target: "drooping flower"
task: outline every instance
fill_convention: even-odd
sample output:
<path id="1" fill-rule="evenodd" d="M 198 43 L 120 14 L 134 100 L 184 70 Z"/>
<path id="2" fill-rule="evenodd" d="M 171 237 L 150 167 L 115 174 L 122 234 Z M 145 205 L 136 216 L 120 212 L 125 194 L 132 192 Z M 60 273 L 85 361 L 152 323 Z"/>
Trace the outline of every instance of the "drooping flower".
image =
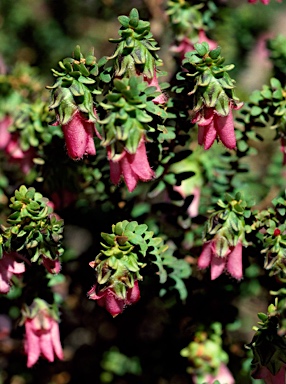
<path id="1" fill-rule="evenodd" d="M 219 368 L 218 372 L 216 375 L 206 374 L 203 378 L 201 382 L 202 382 L 206 384 L 212 384 L 217 380 L 218 380 L 220 384 L 235 384 L 234 378 L 226 365 L 222 363 Z M 192 379 L 194 383 L 195 384 L 197 384 L 197 379 L 195 375 L 192 375 Z"/>
<path id="2" fill-rule="evenodd" d="M 279 371 L 276 375 L 271 374 L 267 367 L 263 366 L 258 367 L 252 372 L 251 376 L 255 379 L 263 379 L 265 383 L 266 384 L 285 384 L 286 380 L 286 365 L 283 365 Z"/>
<path id="3" fill-rule="evenodd" d="M 216 249 L 216 243 L 219 239 L 214 239 L 209 241 L 204 244 L 202 252 L 198 260 L 198 267 L 203 270 L 209 266 L 211 267 L 211 280 L 218 278 L 225 270 L 233 277 L 239 280 L 243 277 L 242 266 L 242 244 L 239 240 L 235 246 L 229 246 L 228 248 L 222 256 L 218 255 Z"/>
<path id="4" fill-rule="evenodd" d="M 110 159 L 110 148 L 107 148 L 109 160 L 110 160 L 110 177 L 113 184 L 118 184 L 122 176 L 123 176 L 128 189 L 131 193 L 134 190 L 139 180 L 145 181 L 149 181 L 154 177 L 154 173 L 149 164 L 146 151 L 145 142 L 143 137 L 139 143 L 139 144 L 135 154 L 130 154 L 124 149 L 120 156 L 117 157 L 116 160 Z"/>
<path id="5" fill-rule="evenodd" d="M 0 292 L 3 293 L 8 293 L 11 287 L 11 280 L 13 276 L 13 275 L 17 275 L 21 274 L 25 272 L 25 266 L 23 262 L 18 262 L 16 261 L 17 257 L 18 254 L 16 252 L 8 253 L 4 252 L 2 259 L 0 259 Z"/>
<path id="6" fill-rule="evenodd" d="M 28 357 L 27 367 L 32 367 L 38 360 L 41 355 L 49 361 L 53 363 L 55 355 L 60 359 L 63 359 L 63 352 L 60 340 L 60 337 L 58 321 L 55 319 L 49 306 L 44 300 L 39 299 L 35 299 L 32 305 L 29 309 L 28 313 L 26 313 L 24 321 L 26 334 L 25 341 L 25 351 Z"/>
<path id="7" fill-rule="evenodd" d="M 226 147 L 233 150 L 236 146 L 236 139 L 234 131 L 234 125 L 232 113 L 232 109 L 236 109 L 230 102 L 230 110 L 227 116 L 220 116 L 214 108 L 205 107 L 201 110 L 197 112 L 192 122 L 198 124 L 199 131 L 198 134 L 198 142 L 200 145 L 204 145 L 204 149 L 206 150 L 210 148 L 214 142 L 216 138 L 219 138 Z"/>
<path id="8" fill-rule="evenodd" d="M 93 121 L 86 119 L 82 113 L 77 109 L 66 124 L 61 125 L 63 131 L 67 149 L 68 156 L 75 160 L 83 158 L 84 155 L 95 155 L 96 151 L 93 137 L 95 133 L 99 138 L 101 138 L 98 132 L 95 127 L 95 123 Z M 94 109 L 94 113 L 96 116 L 96 112 Z"/>
<path id="9" fill-rule="evenodd" d="M 97 300 L 98 306 L 105 307 L 108 312 L 114 317 L 123 312 L 126 306 L 136 303 L 140 298 L 140 292 L 137 279 L 133 287 L 128 289 L 126 293 L 126 297 L 127 298 L 123 299 L 117 296 L 115 290 L 111 287 L 106 288 L 97 292 L 97 285 L 94 285 L 88 293 L 89 298 L 93 300 Z"/>

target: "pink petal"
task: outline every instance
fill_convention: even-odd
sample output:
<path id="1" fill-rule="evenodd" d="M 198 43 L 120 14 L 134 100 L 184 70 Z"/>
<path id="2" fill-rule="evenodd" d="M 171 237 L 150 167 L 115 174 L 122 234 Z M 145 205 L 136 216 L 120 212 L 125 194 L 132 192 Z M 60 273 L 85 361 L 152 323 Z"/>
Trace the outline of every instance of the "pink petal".
<path id="1" fill-rule="evenodd" d="M 40 342 L 40 349 L 42 353 L 42 354 L 48 361 L 53 362 L 54 360 L 54 354 L 52 344 L 51 336 L 50 331 L 41 331 L 40 330 L 41 334 L 39 338 Z"/>
<path id="2" fill-rule="evenodd" d="M 109 165 L 110 163 L 110 178 L 112 183 L 114 184 L 118 184 L 120 180 L 121 174 L 121 166 L 119 162 L 115 162 L 111 160 L 110 159 Z"/>
<path id="3" fill-rule="evenodd" d="M 32 320 L 31 319 L 27 319 L 25 323 L 26 336 L 25 341 L 25 351 L 28 357 L 27 366 L 29 368 L 33 366 L 36 363 L 40 356 L 40 346 L 39 337 L 34 333 L 33 328 Z"/>
<path id="4" fill-rule="evenodd" d="M 194 197 L 192 201 L 187 210 L 189 217 L 193 218 L 194 217 L 198 216 L 199 212 L 200 194 L 200 188 L 195 186 L 192 192 L 192 193 Z"/>
<path id="5" fill-rule="evenodd" d="M 204 269 L 208 267 L 209 266 L 211 262 L 212 252 L 212 241 L 208 241 L 203 245 L 203 249 L 201 254 L 199 257 L 198 262 L 198 266 L 200 269 Z"/>
<path id="6" fill-rule="evenodd" d="M 53 347 L 53 349 L 57 357 L 62 360 L 63 358 L 63 351 L 60 339 L 59 324 L 53 319 L 52 318 L 51 336 L 52 343 Z"/>
<path id="7" fill-rule="evenodd" d="M 220 139 L 225 146 L 230 149 L 234 149 L 236 146 L 236 139 L 234 131 L 234 126 L 232 113 L 231 110 L 227 116 L 220 116 L 216 115 L 214 119 L 215 123 L 215 127 L 219 136 Z"/>
<path id="8" fill-rule="evenodd" d="M 9 281 L 8 277 L 1 274 L 0 277 L 0 293 L 4 293 L 4 294 L 8 293 L 11 287 Z"/>
<path id="9" fill-rule="evenodd" d="M 127 291 L 127 295 L 126 300 L 127 304 L 132 304 L 137 302 L 140 298 L 140 292 L 138 284 L 138 283 L 137 279 L 134 283 L 134 286 Z"/>
<path id="10" fill-rule="evenodd" d="M 42 261 L 44 266 L 47 270 L 49 273 L 53 273 L 55 274 L 59 273 L 61 269 L 61 265 L 59 260 L 52 260 L 48 258 L 44 257 L 43 256 Z"/>
<path id="11" fill-rule="evenodd" d="M 145 143 L 143 139 L 142 139 L 134 155 L 127 154 L 128 161 L 130 164 L 133 172 L 138 176 L 140 180 L 145 181 L 151 180 L 154 175 L 153 171 L 150 167 L 147 156 Z"/>
<path id="12" fill-rule="evenodd" d="M 114 317 L 123 312 L 123 311 L 125 304 L 124 300 L 117 298 L 112 290 L 108 289 L 107 289 L 105 294 L 104 297 L 100 298 L 98 301 L 98 305 L 106 308 L 107 311 Z"/>
<path id="13" fill-rule="evenodd" d="M 225 268 L 227 259 L 224 257 L 220 257 L 214 256 L 212 257 L 211 266 L 211 280 L 213 280 L 219 277 L 223 272 Z"/>
<path id="14" fill-rule="evenodd" d="M 124 178 L 126 184 L 129 191 L 130 192 L 132 192 L 135 188 L 139 179 L 138 175 L 134 172 L 133 171 L 133 166 L 129 163 L 128 158 L 126 155 L 120 162 L 121 168 Z M 128 155 L 131 156 L 133 155 Z"/>
<path id="15" fill-rule="evenodd" d="M 242 243 L 239 241 L 228 256 L 227 267 L 227 271 L 235 278 L 239 280 L 243 277 L 242 264 Z"/>
<path id="16" fill-rule="evenodd" d="M 94 135 L 95 130 L 94 128 L 95 124 L 93 123 L 87 123 L 89 122 L 85 123 L 85 127 L 87 135 L 87 141 L 85 154 L 94 155 L 96 155 L 96 151 L 93 137 Z"/>
<path id="17" fill-rule="evenodd" d="M 79 159 L 83 157 L 86 152 L 86 149 L 88 144 L 89 136 L 85 129 L 85 125 L 88 124 L 81 116 L 79 111 L 76 111 L 73 115 L 70 121 L 66 124 L 62 125 L 62 128 L 64 135 L 66 143 L 68 154 L 72 159 Z M 89 143 L 90 147 L 92 145 Z"/>
<path id="18" fill-rule="evenodd" d="M 204 137 L 204 149 L 207 150 L 212 146 L 216 138 L 217 134 L 214 123 L 214 120 L 212 120 L 212 122 L 207 126 L 205 126 Z M 200 124 L 199 127 L 200 129 Z"/>

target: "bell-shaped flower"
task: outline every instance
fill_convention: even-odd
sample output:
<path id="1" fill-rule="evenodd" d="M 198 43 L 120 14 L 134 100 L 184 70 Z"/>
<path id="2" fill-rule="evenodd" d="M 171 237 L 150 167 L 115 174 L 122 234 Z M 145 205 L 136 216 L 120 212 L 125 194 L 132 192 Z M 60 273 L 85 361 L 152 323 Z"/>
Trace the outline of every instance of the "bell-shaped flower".
<path id="1" fill-rule="evenodd" d="M 27 367 L 32 367 L 38 360 L 41 355 L 49 361 L 53 363 L 55 355 L 60 359 L 63 359 L 63 352 L 60 340 L 59 325 L 56 319 L 52 315 L 51 311 L 47 303 L 40 299 L 36 299 L 33 303 L 37 300 L 36 308 L 33 308 L 33 304 L 29 315 L 24 320 L 26 334 L 25 341 L 25 351 L 28 357 L 27 363 Z"/>
<path id="2" fill-rule="evenodd" d="M 252 372 L 251 376 L 255 379 L 263 379 L 265 383 L 266 384 L 285 384 L 286 382 L 286 365 L 283 365 L 279 371 L 276 375 L 274 375 L 269 371 L 267 367 L 263 366 L 258 367 Z"/>
<path id="3" fill-rule="evenodd" d="M 222 363 L 220 366 L 218 371 L 216 375 L 206 374 L 200 382 L 202 382 L 205 384 L 212 384 L 217 380 L 218 380 L 220 384 L 235 384 L 235 381 L 231 373 L 225 364 Z M 197 379 L 195 375 L 192 375 L 192 379 L 194 384 L 197 384 Z"/>
<path id="4" fill-rule="evenodd" d="M 137 279 L 133 287 L 128 289 L 126 293 L 126 297 L 125 299 L 118 297 L 113 287 L 109 287 L 102 290 L 97 291 L 97 285 L 93 286 L 88 293 L 89 299 L 96 300 L 99 306 L 103 307 L 114 317 L 123 312 L 126 306 L 136 303 L 140 298 L 140 292 Z"/>
<path id="5" fill-rule="evenodd" d="M 210 266 L 211 270 L 211 280 L 218 278 L 224 271 L 228 272 L 231 276 L 239 280 L 243 277 L 242 264 L 242 244 L 239 240 L 235 246 L 229 246 L 226 250 L 222 256 L 218 255 L 216 248 L 216 243 L 217 239 L 212 239 L 214 240 L 209 241 L 204 244 L 202 252 L 198 260 L 198 266 L 200 269 L 204 269 Z"/>
<path id="6" fill-rule="evenodd" d="M 154 173 L 149 164 L 146 151 L 145 142 L 144 138 L 142 138 L 135 153 L 131 154 L 124 150 L 120 156 L 116 157 L 116 160 L 110 158 L 110 148 L 107 148 L 109 160 L 110 160 L 110 177 L 113 184 L 118 184 L 120 181 L 122 175 L 129 191 L 132 192 L 135 188 L 139 180 L 145 181 L 149 181 L 154 177 Z"/>
<path id="7" fill-rule="evenodd" d="M 96 130 L 94 121 L 89 120 L 78 110 L 76 110 L 71 117 L 71 119 L 65 124 L 61 125 L 65 140 L 68 154 L 68 156 L 75 160 L 83 158 L 84 155 L 95 155 L 96 151 L 93 136 L 94 138 L 95 133 L 99 138 L 101 138 L 97 130 Z M 94 111 L 95 116 L 97 111 Z"/>
<path id="8" fill-rule="evenodd" d="M 8 293 L 11 287 L 11 280 L 14 274 L 15 275 L 19 275 L 25 272 L 25 266 L 23 262 L 18 262 L 16 261 L 17 257 L 18 254 L 16 252 L 8 253 L 4 252 L 3 256 L 0 260 L 0 292 L 3 293 Z"/>
<path id="9" fill-rule="evenodd" d="M 232 109 L 236 109 L 230 102 L 230 108 L 229 112 L 227 116 L 220 116 L 214 108 L 204 107 L 202 110 L 198 111 L 195 117 L 192 121 L 193 123 L 197 123 L 199 128 L 198 135 L 198 144 L 203 145 L 205 150 L 209 149 L 212 145 L 217 137 L 226 147 L 233 150 L 236 146 L 236 139 L 234 131 L 234 124 L 233 120 Z"/>

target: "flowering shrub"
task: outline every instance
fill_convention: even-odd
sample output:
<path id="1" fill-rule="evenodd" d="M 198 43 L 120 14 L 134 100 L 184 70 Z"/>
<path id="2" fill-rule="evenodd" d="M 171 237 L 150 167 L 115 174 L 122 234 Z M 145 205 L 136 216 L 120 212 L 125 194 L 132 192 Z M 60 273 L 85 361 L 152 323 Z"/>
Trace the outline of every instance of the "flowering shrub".
<path id="1" fill-rule="evenodd" d="M 285 37 L 274 36 L 276 19 L 286 13 L 285 3 L 265 1 L 194 1 L 180 0 L 133 2 L 86 2 L 54 3 L 42 0 L 27 8 L 24 0 L 12 3 L 3 0 L 0 37 L 3 41 L 0 62 L 0 206 L 1 210 L 0 243 L 0 343 L 1 359 L 0 382 L 31 384 L 100 383 L 129 384 L 184 384 L 285 383 L 286 354 L 285 287 L 286 231 L 285 164 L 286 128 Z M 28 32 L 31 46 L 22 48 L 24 31 Z M 267 60 L 268 73 L 259 74 L 260 62 Z M 258 79 L 260 87 L 252 87 L 250 79 Z M 263 49 L 254 50 L 255 44 L 265 42 Z M 53 67 L 52 76 L 46 72 L 49 64 Z M 251 329 L 257 315 L 260 323 Z"/>

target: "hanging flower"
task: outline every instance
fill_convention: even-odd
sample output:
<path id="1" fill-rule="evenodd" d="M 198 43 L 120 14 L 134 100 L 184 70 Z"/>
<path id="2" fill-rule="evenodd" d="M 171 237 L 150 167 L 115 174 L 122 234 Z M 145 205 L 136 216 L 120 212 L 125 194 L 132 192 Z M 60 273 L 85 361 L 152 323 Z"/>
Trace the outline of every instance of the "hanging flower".
<path id="1" fill-rule="evenodd" d="M 191 121 L 198 124 L 199 131 L 198 134 L 198 142 L 200 145 L 204 145 L 204 149 L 206 150 L 210 148 L 214 142 L 216 138 L 219 138 L 226 147 L 233 150 L 236 146 L 236 139 L 234 131 L 234 125 L 232 113 L 232 109 L 239 109 L 234 107 L 230 102 L 230 110 L 227 116 L 223 116 L 219 115 L 217 111 L 213 108 L 206 107 L 196 113 L 196 117 Z"/>
<path id="2" fill-rule="evenodd" d="M 33 366 L 38 360 L 41 355 L 49 361 L 53 363 L 55 354 L 61 361 L 63 358 L 63 352 L 60 340 L 59 325 L 52 311 L 47 303 L 43 300 L 36 298 L 31 306 L 24 315 L 24 321 L 26 334 L 25 343 L 25 351 L 28 357 L 27 366 L 29 368 Z"/>
<path id="3" fill-rule="evenodd" d="M 203 270 L 209 266 L 211 267 L 211 280 L 218 278 L 225 270 L 233 277 L 239 280 L 243 277 L 242 266 L 242 244 L 239 240 L 235 246 L 229 246 L 226 250 L 222 256 L 218 255 L 216 248 L 216 242 L 220 239 L 215 239 L 205 243 L 201 254 L 198 260 L 198 267 Z"/>
<path id="4" fill-rule="evenodd" d="M 88 293 L 89 298 L 93 300 L 97 300 L 98 306 L 105 307 L 108 312 L 114 317 L 123 312 L 126 306 L 136 303 L 140 298 L 140 293 L 138 283 L 138 281 L 136 280 L 133 287 L 128 289 L 126 295 L 125 299 L 118 297 L 113 287 L 109 287 L 102 290 L 97 291 L 97 285 L 94 285 Z"/>
<path id="5" fill-rule="evenodd" d="M 114 184 L 118 184 L 122 176 L 123 176 L 128 189 L 131 193 L 134 190 L 139 180 L 145 181 L 149 181 L 154 177 L 154 173 L 149 164 L 146 152 L 145 141 L 143 137 L 139 144 L 135 154 L 131 154 L 124 150 L 119 157 L 114 160 L 110 159 L 110 176 L 111 180 Z M 107 148 L 109 157 L 110 155 L 110 150 L 111 149 Z"/>
<path id="6" fill-rule="evenodd" d="M 61 125 L 64 134 L 68 155 L 70 157 L 75 160 L 83 158 L 84 155 L 95 155 L 96 151 L 93 137 L 95 133 L 99 138 L 101 138 L 97 130 L 96 130 L 94 121 L 89 120 L 85 118 L 83 114 L 77 109 L 66 124 Z M 96 116 L 96 112 L 94 109 L 94 113 Z"/>
<path id="7" fill-rule="evenodd" d="M 25 272 L 25 266 L 23 262 L 17 262 L 16 259 L 18 254 L 16 252 L 8 253 L 4 252 L 2 259 L 0 259 L 0 292 L 3 293 L 7 293 L 10 291 L 11 285 L 11 280 L 13 276 L 13 275 L 17 275 L 21 274 Z"/>

